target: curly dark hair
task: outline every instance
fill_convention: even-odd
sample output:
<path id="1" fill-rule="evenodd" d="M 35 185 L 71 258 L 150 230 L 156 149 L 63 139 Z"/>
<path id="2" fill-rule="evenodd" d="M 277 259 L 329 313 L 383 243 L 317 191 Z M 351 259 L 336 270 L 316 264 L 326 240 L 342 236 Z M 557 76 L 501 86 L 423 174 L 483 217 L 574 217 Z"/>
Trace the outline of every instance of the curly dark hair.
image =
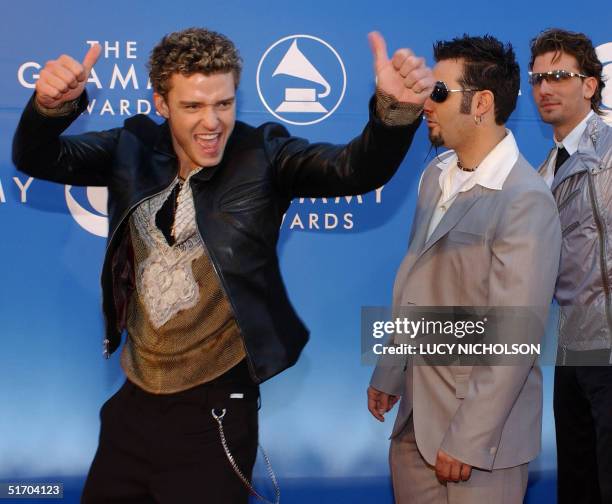
<path id="1" fill-rule="evenodd" d="M 236 88 L 239 82 L 242 66 L 242 60 L 232 41 L 220 33 L 200 28 L 190 28 L 168 34 L 155 46 L 151 52 L 148 64 L 149 74 L 153 89 L 162 96 L 166 97 L 169 90 L 169 81 L 173 74 L 177 73 L 187 76 L 197 73 L 201 73 L 206 75 L 229 72 L 233 72 Z"/>
<path id="2" fill-rule="evenodd" d="M 499 125 L 505 124 L 516 106 L 520 85 L 520 68 L 516 60 L 514 51 L 510 43 L 504 44 L 490 34 L 479 37 L 472 37 L 464 33 L 463 37 L 458 37 L 448 41 L 437 41 L 434 45 L 434 57 L 437 62 L 450 59 L 463 60 L 463 74 L 459 82 L 464 87 L 491 91 L 494 96 L 494 104 L 495 122 Z M 464 92 L 460 112 L 469 113 L 474 92 Z"/>
<path id="3" fill-rule="evenodd" d="M 532 39 L 530 44 L 531 52 L 531 59 L 529 65 L 530 71 L 533 67 L 536 57 L 549 52 L 557 53 L 553 62 L 564 53 L 573 56 L 577 61 L 580 73 L 596 78 L 598 85 L 594 94 L 591 98 L 591 107 L 594 112 L 600 115 L 603 113 L 600 107 L 602 100 L 602 93 L 605 83 L 602 76 L 603 66 L 599 60 L 592 42 L 584 33 L 574 32 L 556 28 L 551 28 L 542 32 L 536 37 Z"/>

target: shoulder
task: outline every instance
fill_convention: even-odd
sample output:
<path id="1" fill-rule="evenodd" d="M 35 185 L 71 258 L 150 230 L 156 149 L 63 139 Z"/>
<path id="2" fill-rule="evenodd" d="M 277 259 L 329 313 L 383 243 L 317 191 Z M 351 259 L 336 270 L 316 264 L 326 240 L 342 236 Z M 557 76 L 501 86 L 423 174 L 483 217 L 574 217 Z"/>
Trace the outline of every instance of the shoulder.
<path id="1" fill-rule="evenodd" d="M 257 135 L 257 139 L 262 142 L 265 151 L 270 162 L 274 163 L 281 153 L 286 152 L 296 152 L 305 148 L 310 143 L 305 139 L 291 135 L 285 126 L 275 122 L 267 122 L 256 128 Z"/>
<path id="2" fill-rule="evenodd" d="M 612 125 L 606 123 L 602 117 L 594 114 L 594 117 L 589 120 L 584 135 L 588 136 L 593 144 L 596 152 L 602 157 L 609 157 L 612 150 Z"/>
<path id="3" fill-rule="evenodd" d="M 250 150 L 264 150 L 269 154 L 270 150 L 276 150 L 279 140 L 285 141 L 291 137 L 285 128 L 279 124 L 270 122 L 257 126 L 253 126 L 247 123 L 240 121 L 236 121 L 235 125 L 228 144 L 228 151 L 242 152 Z"/>
<path id="4" fill-rule="evenodd" d="M 267 122 L 256 128 L 256 130 L 262 139 L 266 142 L 273 141 L 277 139 L 287 139 L 292 137 L 286 127 L 278 123 L 274 122 Z"/>
<path id="5" fill-rule="evenodd" d="M 123 131 L 135 137 L 142 144 L 152 146 L 156 144 L 160 137 L 167 128 L 166 123 L 159 124 L 147 115 L 139 114 L 125 120 L 123 126 Z"/>
<path id="6" fill-rule="evenodd" d="M 263 123 L 256 127 L 257 130 L 261 132 L 282 134 L 289 135 L 288 131 L 285 126 L 277 122 L 270 121 Z"/>
<path id="7" fill-rule="evenodd" d="M 544 180 L 534 167 L 519 153 L 519 157 L 509 174 L 504 184 L 502 191 L 510 198 L 514 198 L 526 192 L 532 192 L 540 194 L 547 199 L 553 200 L 552 193 Z"/>
<path id="8" fill-rule="evenodd" d="M 543 225 L 548 225 L 552 222 L 558 222 L 558 214 L 557 205 L 549 188 L 543 179 L 528 161 L 521 154 L 513 167 L 504 183 L 502 190 L 498 192 L 500 216 L 501 221 L 512 228 L 528 228 L 539 229 Z"/>
<path id="9" fill-rule="evenodd" d="M 121 137 L 120 141 L 123 145 L 122 152 L 130 152 L 131 149 L 143 149 L 146 151 L 157 150 L 161 152 L 174 155 L 174 149 L 169 125 L 166 120 L 160 124 L 149 116 L 143 114 L 139 114 L 125 120 L 121 133 Z"/>
<path id="10" fill-rule="evenodd" d="M 279 138 L 290 138 L 289 132 L 280 124 L 272 122 L 268 122 L 258 126 L 253 126 L 247 123 L 240 121 L 236 121 L 232 135 L 232 141 L 239 141 L 241 146 L 247 147 L 250 143 L 254 148 L 255 144 L 267 143 Z"/>
<path id="11" fill-rule="evenodd" d="M 503 242 L 510 236 L 516 236 L 531 243 L 535 243 L 541 239 L 549 240 L 550 251 L 554 251 L 561 236 L 559 216 L 556 202 L 549 188 L 541 177 L 535 170 L 520 154 L 519 158 L 513 167 L 504 184 L 501 191 L 497 191 L 497 220 L 495 237 Z"/>

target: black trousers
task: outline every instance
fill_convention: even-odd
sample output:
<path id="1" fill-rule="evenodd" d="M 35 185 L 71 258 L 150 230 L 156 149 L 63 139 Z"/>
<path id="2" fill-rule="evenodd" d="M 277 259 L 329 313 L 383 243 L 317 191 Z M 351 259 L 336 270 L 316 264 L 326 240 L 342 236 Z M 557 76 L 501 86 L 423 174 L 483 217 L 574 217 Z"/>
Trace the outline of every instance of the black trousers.
<path id="1" fill-rule="evenodd" d="M 248 491 L 235 473 L 227 458 L 221 443 L 217 423 L 210 412 L 214 408 L 219 413 L 225 409 L 223 425 L 229 449 L 243 474 L 250 479 L 257 452 L 259 388 L 250 380 L 245 360 L 227 373 L 213 381 L 182 392 L 165 395 L 150 394 L 128 381 L 100 408 L 101 426 L 99 445 L 86 481 L 81 502 L 85 504 L 111 503 L 152 504 L 247 504 Z"/>
<path id="2" fill-rule="evenodd" d="M 558 494 L 558 504 L 612 504 L 612 366 L 560 366 L 555 369 L 554 406 L 556 430 L 558 472 L 557 480 Z"/>

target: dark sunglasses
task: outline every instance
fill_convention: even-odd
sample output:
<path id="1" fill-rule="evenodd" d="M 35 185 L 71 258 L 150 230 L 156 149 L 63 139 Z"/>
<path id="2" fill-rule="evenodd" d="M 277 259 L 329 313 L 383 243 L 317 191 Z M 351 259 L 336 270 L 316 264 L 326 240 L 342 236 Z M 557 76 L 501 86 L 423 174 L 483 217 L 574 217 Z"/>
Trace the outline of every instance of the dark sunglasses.
<path id="1" fill-rule="evenodd" d="M 540 85 L 544 79 L 548 83 L 557 83 L 568 80 L 573 77 L 585 78 L 589 76 L 583 74 L 559 69 L 546 72 L 528 72 L 529 76 L 529 83 L 533 86 Z"/>
<path id="2" fill-rule="evenodd" d="M 431 100 L 437 103 L 441 103 L 445 101 L 448 97 L 449 93 L 462 92 L 470 92 L 481 91 L 481 89 L 449 89 L 444 81 L 437 81 L 434 86 L 432 91 L 430 95 Z"/>

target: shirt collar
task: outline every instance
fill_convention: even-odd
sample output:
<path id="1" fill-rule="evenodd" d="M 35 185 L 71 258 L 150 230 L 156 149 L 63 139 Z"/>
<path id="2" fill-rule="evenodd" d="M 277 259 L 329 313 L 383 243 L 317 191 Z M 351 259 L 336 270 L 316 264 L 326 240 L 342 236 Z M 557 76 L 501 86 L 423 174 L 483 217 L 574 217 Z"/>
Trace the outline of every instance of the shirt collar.
<path id="1" fill-rule="evenodd" d="M 461 189 L 460 192 L 467 191 L 477 184 L 489 189 L 496 190 L 501 190 L 506 179 L 519 157 L 519 150 L 513 135 L 509 129 L 506 129 L 506 135 L 487 155 L 482 161 L 469 180 Z M 453 151 L 448 151 L 453 154 L 446 155 L 437 165 L 441 170 L 439 180 L 440 186 L 443 190 L 445 180 L 453 170 L 460 170 L 457 166 L 457 154 Z"/>
<path id="2" fill-rule="evenodd" d="M 553 136 L 557 148 L 565 148 L 570 156 L 574 154 L 578 149 L 579 143 L 582 136 L 587 126 L 587 123 L 594 113 L 592 109 L 579 124 L 564 138 L 562 142 L 557 141 Z"/>

